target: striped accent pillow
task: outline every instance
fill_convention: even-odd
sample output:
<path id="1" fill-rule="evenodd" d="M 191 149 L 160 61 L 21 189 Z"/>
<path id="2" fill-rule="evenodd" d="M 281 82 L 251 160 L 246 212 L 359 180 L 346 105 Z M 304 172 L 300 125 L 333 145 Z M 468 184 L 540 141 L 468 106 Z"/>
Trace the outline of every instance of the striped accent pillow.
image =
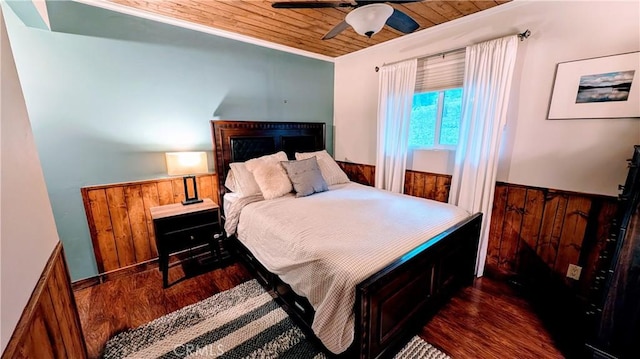
<path id="1" fill-rule="evenodd" d="M 300 153 L 296 152 L 295 156 L 297 160 L 307 159 L 315 156 L 321 171 L 323 177 L 328 186 L 350 182 L 348 177 L 326 150 L 321 150 L 323 151 Z"/>

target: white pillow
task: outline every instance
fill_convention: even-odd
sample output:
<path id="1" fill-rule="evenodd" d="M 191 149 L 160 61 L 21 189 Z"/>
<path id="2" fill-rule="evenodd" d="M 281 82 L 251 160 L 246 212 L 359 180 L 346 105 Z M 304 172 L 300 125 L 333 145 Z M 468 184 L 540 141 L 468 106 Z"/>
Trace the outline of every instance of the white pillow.
<path id="1" fill-rule="evenodd" d="M 235 162 L 230 164 L 230 170 L 225 181 L 225 186 L 241 197 L 245 197 L 255 195 L 259 195 L 261 192 L 259 187 L 252 173 L 247 168 L 245 163 L 241 162 Z M 231 177 L 232 184 L 227 185 L 227 183 Z"/>
<path id="2" fill-rule="evenodd" d="M 255 180 L 259 187 L 262 194 L 265 199 L 271 199 L 281 197 L 288 193 L 292 192 L 293 188 L 290 180 L 280 162 L 288 160 L 287 155 L 282 151 L 272 155 L 263 156 L 259 158 L 252 159 L 246 162 L 246 167 L 253 175 Z"/>
<path id="3" fill-rule="evenodd" d="M 227 189 L 234 193 L 237 192 L 237 187 L 235 181 L 235 177 L 232 168 L 228 170 L 224 185 Z"/>
<path id="4" fill-rule="evenodd" d="M 348 177 L 326 150 L 303 153 L 294 153 L 297 160 L 307 159 L 315 156 L 321 171 L 323 177 L 328 186 L 350 182 Z"/>

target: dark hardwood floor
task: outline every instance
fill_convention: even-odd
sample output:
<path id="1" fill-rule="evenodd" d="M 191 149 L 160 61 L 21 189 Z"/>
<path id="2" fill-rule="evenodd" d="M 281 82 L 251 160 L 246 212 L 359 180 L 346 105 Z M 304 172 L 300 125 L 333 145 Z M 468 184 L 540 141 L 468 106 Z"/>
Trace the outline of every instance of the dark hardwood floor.
<path id="1" fill-rule="evenodd" d="M 541 321 L 534 312 L 532 306 L 505 283 L 484 277 L 475 280 L 473 286 L 463 289 L 432 318 L 419 335 L 428 342 L 440 348 L 455 359 L 470 358 L 517 358 L 521 359 L 554 358 L 563 358 Z"/>
<path id="2" fill-rule="evenodd" d="M 456 359 L 473 358 L 562 358 L 541 322 L 534 313 L 530 305 L 505 283 L 485 278 L 475 280 L 474 285 L 459 292 L 422 330 L 420 336 Z M 146 323 L 161 316 L 206 298 L 218 292 L 227 290 L 253 277 L 242 264 L 234 264 L 227 267 L 182 279 L 185 272 L 191 272 L 189 267 L 175 266 L 170 271 L 170 281 L 180 281 L 166 289 L 162 288 L 161 274 L 155 269 L 115 279 L 102 284 L 76 291 L 75 296 L 90 358 L 99 358 L 106 342 L 114 334 Z"/>

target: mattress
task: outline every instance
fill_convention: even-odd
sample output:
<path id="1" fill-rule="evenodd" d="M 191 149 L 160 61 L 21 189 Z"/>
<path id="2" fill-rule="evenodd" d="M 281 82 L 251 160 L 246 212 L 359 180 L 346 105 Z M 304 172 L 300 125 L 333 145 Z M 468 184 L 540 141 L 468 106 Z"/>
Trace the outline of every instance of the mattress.
<path id="1" fill-rule="evenodd" d="M 470 215 L 464 210 L 449 204 L 393 193 L 354 183 L 331 186 L 329 191 L 300 198 L 290 196 L 269 200 L 250 201 L 243 206 L 234 208 L 239 212 L 236 236 L 268 270 L 276 274 L 296 292 L 309 300 L 316 312 L 312 326 L 313 331 L 331 352 L 340 353 L 346 350 L 353 341 L 355 315 L 353 311 L 356 285 L 404 254 Z"/>

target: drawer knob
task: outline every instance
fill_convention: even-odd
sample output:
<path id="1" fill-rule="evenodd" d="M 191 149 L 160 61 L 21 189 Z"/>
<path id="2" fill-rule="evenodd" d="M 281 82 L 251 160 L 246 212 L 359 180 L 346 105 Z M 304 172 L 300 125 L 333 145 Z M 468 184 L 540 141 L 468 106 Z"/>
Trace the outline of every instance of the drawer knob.
<path id="1" fill-rule="evenodd" d="M 190 238 L 192 240 L 194 240 L 195 239 L 193 235 L 191 235 Z"/>

